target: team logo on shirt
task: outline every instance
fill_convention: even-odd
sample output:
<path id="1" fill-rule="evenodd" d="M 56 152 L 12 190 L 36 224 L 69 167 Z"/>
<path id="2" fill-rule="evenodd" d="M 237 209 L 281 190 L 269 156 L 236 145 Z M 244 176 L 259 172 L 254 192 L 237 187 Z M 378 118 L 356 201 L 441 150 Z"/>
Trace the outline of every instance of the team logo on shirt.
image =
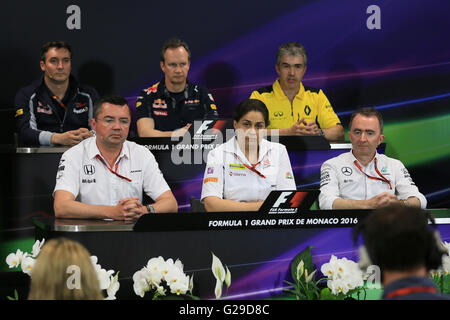
<path id="1" fill-rule="evenodd" d="M 149 94 L 157 92 L 157 90 L 159 83 L 156 84 L 146 89 L 143 90 L 145 91 L 147 95 L 151 95 Z"/>
<path id="2" fill-rule="evenodd" d="M 84 172 L 87 175 L 93 175 L 95 172 L 95 166 L 91 165 L 85 165 L 83 166 Z"/>
<path id="3" fill-rule="evenodd" d="M 281 111 L 276 111 L 273 113 L 274 117 L 281 117 L 285 114 Z"/>
<path id="4" fill-rule="evenodd" d="M 64 163 L 65 159 L 61 159 L 59 163 L 57 171 L 57 175 L 56 179 L 60 179 L 63 175 L 63 171 L 65 170 L 65 166 Z"/>
<path id="5" fill-rule="evenodd" d="M 15 114 L 15 117 L 17 117 L 23 114 L 23 109 L 18 109 Z"/>
<path id="6" fill-rule="evenodd" d="M 52 109 L 47 105 L 42 104 L 39 100 L 38 102 L 37 111 L 39 113 L 49 114 L 53 114 Z"/>
<path id="7" fill-rule="evenodd" d="M 73 109 L 73 112 L 76 114 L 80 114 L 88 111 L 88 107 L 87 106 L 82 108 L 77 108 Z"/>
<path id="8" fill-rule="evenodd" d="M 185 100 L 184 104 L 185 103 L 186 104 L 199 104 L 200 102 L 200 100 L 196 99 L 192 100 Z"/>
<path id="9" fill-rule="evenodd" d="M 341 171 L 344 175 L 349 176 L 353 173 L 352 169 L 349 167 L 343 167 L 342 166 Z"/>
<path id="10" fill-rule="evenodd" d="M 213 174 L 214 172 L 214 168 L 210 167 L 208 167 L 207 170 L 207 174 Z"/>
<path id="11" fill-rule="evenodd" d="M 242 164 L 230 164 L 229 167 L 231 169 L 236 169 L 245 170 L 246 167 Z"/>
<path id="12" fill-rule="evenodd" d="M 246 174 L 244 173 L 238 172 L 234 172 L 230 171 L 229 174 L 229 176 L 246 176 Z"/>
<path id="13" fill-rule="evenodd" d="M 286 171 L 286 177 L 285 175 L 286 179 L 293 179 L 293 175 L 292 174 L 289 170 L 287 173 Z"/>
<path id="14" fill-rule="evenodd" d="M 168 111 L 154 110 L 153 109 L 153 114 L 159 116 L 166 116 L 168 115 Z"/>
<path id="15" fill-rule="evenodd" d="M 311 112 L 311 109 L 307 104 L 304 109 L 305 114 L 309 116 Z"/>
<path id="16" fill-rule="evenodd" d="M 167 104 L 165 100 L 159 99 L 155 99 L 153 103 L 153 108 L 158 109 L 167 109 Z"/>
<path id="17" fill-rule="evenodd" d="M 205 178 L 203 183 L 205 184 L 209 182 L 213 182 L 217 183 L 218 182 L 218 178 L 216 177 L 207 177 L 209 178 Z"/>

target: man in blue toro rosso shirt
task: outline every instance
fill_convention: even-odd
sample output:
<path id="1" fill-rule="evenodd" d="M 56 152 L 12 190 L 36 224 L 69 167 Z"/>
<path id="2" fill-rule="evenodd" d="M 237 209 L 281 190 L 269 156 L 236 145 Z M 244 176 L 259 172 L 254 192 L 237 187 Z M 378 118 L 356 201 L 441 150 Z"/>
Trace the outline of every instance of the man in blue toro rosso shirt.
<path id="1" fill-rule="evenodd" d="M 164 74 L 164 78 L 159 82 L 141 91 L 136 103 L 136 114 L 138 135 L 142 137 L 159 137 L 182 136 L 189 128 L 194 120 L 200 120 L 206 118 L 218 118 L 217 108 L 212 96 L 207 89 L 199 85 L 190 82 L 187 78 L 190 65 L 190 51 L 186 43 L 178 39 L 169 39 L 163 46 L 160 55 L 160 66 Z"/>
<path id="2" fill-rule="evenodd" d="M 98 94 L 95 89 L 78 83 L 75 77 L 71 75 L 72 50 L 70 45 L 61 41 L 52 41 L 44 44 L 41 50 L 41 56 L 40 67 L 43 72 L 43 76 L 32 84 L 19 90 L 15 98 L 17 131 L 21 142 L 26 145 L 41 145 L 45 146 L 56 145 L 72 146 L 91 136 L 89 120 L 92 116 L 93 105 L 98 98 Z"/>

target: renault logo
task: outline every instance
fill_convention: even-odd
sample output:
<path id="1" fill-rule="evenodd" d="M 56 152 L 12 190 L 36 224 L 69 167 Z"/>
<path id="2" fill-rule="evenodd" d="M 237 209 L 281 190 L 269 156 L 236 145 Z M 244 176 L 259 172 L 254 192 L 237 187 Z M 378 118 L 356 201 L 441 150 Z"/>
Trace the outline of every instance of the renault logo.
<path id="1" fill-rule="evenodd" d="M 349 167 L 342 167 L 341 171 L 344 175 L 349 176 L 352 174 L 352 169 Z"/>
<path id="2" fill-rule="evenodd" d="M 281 117 L 285 114 L 281 111 L 276 111 L 278 112 L 274 112 L 274 116 L 277 117 Z"/>
<path id="3" fill-rule="evenodd" d="M 310 115 L 311 111 L 310 107 L 307 105 L 306 105 L 304 109 L 304 111 L 306 115 Z"/>

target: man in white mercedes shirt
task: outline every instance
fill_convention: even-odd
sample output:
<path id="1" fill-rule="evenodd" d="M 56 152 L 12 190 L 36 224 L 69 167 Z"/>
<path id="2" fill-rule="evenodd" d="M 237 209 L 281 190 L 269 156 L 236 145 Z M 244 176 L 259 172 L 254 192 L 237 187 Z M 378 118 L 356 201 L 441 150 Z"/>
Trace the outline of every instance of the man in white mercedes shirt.
<path id="1" fill-rule="evenodd" d="M 176 212 L 178 208 L 177 202 L 165 180 L 152 153 L 144 147 L 126 140 L 128 135 L 131 118 L 128 103 L 123 97 L 113 95 L 101 98 L 95 105 L 91 125 L 97 135 L 85 140 L 68 150 L 62 155 L 58 169 L 54 194 L 54 209 L 56 218 L 112 219 L 117 220 L 129 220 L 136 219 L 145 213 Z M 154 202 L 145 206 L 141 203 L 144 191 Z"/>
<path id="2" fill-rule="evenodd" d="M 377 153 L 377 148 L 385 138 L 383 134 L 383 120 L 381 114 L 374 108 L 362 108 L 355 111 L 351 116 L 348 135 L 352 145 L 352 150 L 324 162 L 321 168 L 321 177 L 319 203 L 320 209 L 367 209 L 384 207 L 396 203 L 411 206 L 426 208 L 427 200 L 420 192 L 401 161 Z"/>

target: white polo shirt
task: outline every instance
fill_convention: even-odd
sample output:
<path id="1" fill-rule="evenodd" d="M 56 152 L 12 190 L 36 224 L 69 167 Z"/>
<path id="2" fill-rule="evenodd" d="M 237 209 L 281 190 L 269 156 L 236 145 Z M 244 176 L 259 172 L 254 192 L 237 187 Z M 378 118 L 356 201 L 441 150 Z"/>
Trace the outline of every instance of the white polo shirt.
<path id="1" fill-rule="evenodd" d="M 153 155 L 148 149 L 133 142 L 125 141 L 115 165 L 111 169 L 119 174 L 122 178 L 111 172 L 105 164 L 96 157 L 101 155 L 96 143 L 96 137 L 90 137 L 63 153 L 59 164 L 54 191 L 59 190 L 64 190 L 73 194 L 77 200 L 83 203 L 97 205 L 107 205 L 114 206 L 121 200 L 128 197 L 138 197 L 142 203 L 143 190 L 151 198 L 155 200 L 163 193 L 170 189 L 165 180 Z"/>
<path id="2" fill-rule="evenodd" d="M 338 198 L 354 200 L 367 200 L 383 192 L 387 192 L 396 195 L 400 201 L 412 196 L 417 197 L 420 201 L 422 209 L 426 208 L 427 201 L 423 194 L 421 194 L 412 179 L 408 171 L 404 166 L 401 161 L 377 153 L 372 161 L 364 168 L 358 161 L 361 171 L 355 164 L 356 159 L 351 150 L 350 151 L 328 160 L 322 164 L 319 203 L 320 209 L 332 209 L 333 202 Z M 390 182 L 369 178 L 369 176 L 382 179 L 381 175 Z M 379 174 L 375 169 L 375 158 Z"/>
<path id="3" fill-rule="evenodd" d="M 215 196 L 223 199 L 246 202 L 264 201 L 271 190 L 295 190 L 296 186 L 289 157 L 285 146 L 278 143 L 270 142 L 264 139 L 261 140 L 259 147 L 259 163 L 255 168 L 262 176 L 259 175 L 244 165 L 252 166 L 239 147 L 236 138 L 233 138 L 209 152 L 203 182 L 201 199 L 211 196 Z"/>

